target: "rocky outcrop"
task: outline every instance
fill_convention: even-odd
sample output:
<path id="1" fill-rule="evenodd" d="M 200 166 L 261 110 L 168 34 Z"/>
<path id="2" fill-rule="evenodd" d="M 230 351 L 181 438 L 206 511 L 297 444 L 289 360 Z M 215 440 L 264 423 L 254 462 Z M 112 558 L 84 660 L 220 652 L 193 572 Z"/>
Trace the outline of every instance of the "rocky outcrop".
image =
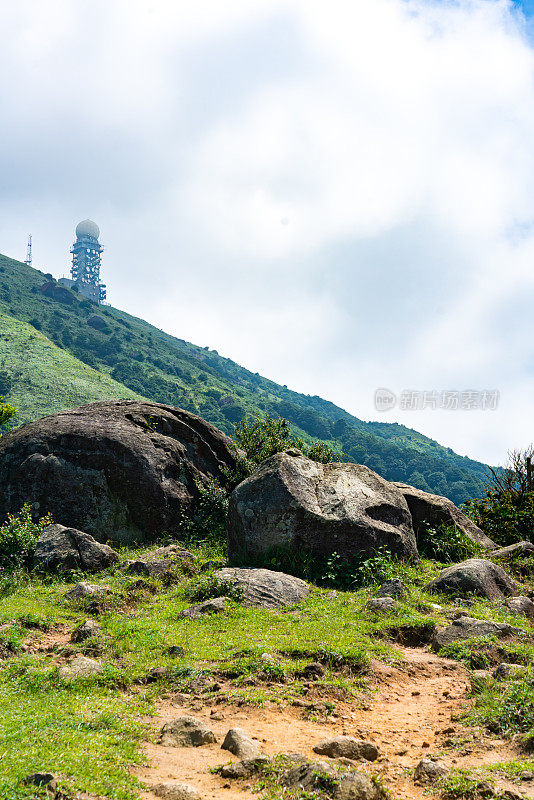
<path id="1" fill-rule="evenodd" d="M 118 541 L 149 540 L 167 533 L 174 535 L 179 521 L 194 508 L 198 495 L 197 482 L 204 483 L 213 476 L 224 483 L 223 469 L 236 467 L 236 450 L 231 440 L 213 426 L 194 415 L 180 409 L 149 402 L 118 401 L 94 403 L 47 417 L 20 427 L 0 438 L 0 515 L 2 519 L 10 512 L 18 512 L 25 502 L 30 503 L 36 515 L 51 512 L 55 521 L 63 525 L 86 531 L 100 541 L 113 540 Z"/>
<path id="2" fill-rule="evenodd" d="M 214 573 L 215 577 L 222 581 L 229 581 L 242 591 L 244 605 L 260 608 L 274 608 L 294 605 L 302 601 L 309 595 L 311 588 L 304 580 L 279 572 L 263 569 L 249 569 L 226 567 Z"/>
<path id="3" fill-rule="evenodd" d="M 395 486 L 401 491 L 408 505 L 412 518 L 413 526 L 417 536 L 424 525 L 436 526 L 440 525 L 449 526 L 454 525 L 476 543 L 485 548 L 496 548 L 495 543 L 471 520 L 448 498 L 426 492 L 401 482 L 395 482 Z"/>
<path id="4" fill-rule="evenodd" d="M 260 557 L 274 548 L 288 549 L 300 555 L 324 558 L 336 553 L 345 560 L 376 552 L 381 547 L 385 547 L 398 558 L 415 561 L 418 557 L 411 517 L 406 501 L 399 489 L 363 465 L 338 463 L 322 464 L 309 460 L 296 449 L 274 455 L 262 462 L 253 474 L 235 489 L 230 500 L 228 535 L 230 557 Z"/>
<path id="5" fill-rule="evenodd" d="M 474 558 L 451 566 L 442 571 L 439 576 L 427 585 L 424 589 L 427 591 L 459 595 L 475 595 L 491 599 L 501 599 L 515 594 L 516 588 L 514 581 L 501 567 L 487 560 Z"/>
<path id="6" fill-rule="evenodd" d="M 97 542 L 90 534 L 55 523 L 46 527 L 41 534 L 36 545 L 33 558 L 33 569 L 52 571 L 70 571 L 78 569 L 87 572 L 98 572 L 111 566 L 119 561 L 119 555 L 110 546 Z"/>

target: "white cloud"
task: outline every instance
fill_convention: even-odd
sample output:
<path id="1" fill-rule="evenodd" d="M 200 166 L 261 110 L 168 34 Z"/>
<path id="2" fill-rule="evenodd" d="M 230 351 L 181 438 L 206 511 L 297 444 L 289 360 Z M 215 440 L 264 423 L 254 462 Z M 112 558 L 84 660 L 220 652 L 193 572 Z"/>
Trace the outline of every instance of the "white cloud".
<path id="1" fill-rule="evenodd" d="M 503 399 L 498 413 L 394 413 L 383 419 L 405 422 L 474 457 L 502 461 L 507 448 L 527 443 L 534 356 L 531 322 L 534 246 L 534 53 L 522 17 L 508 0 L 237 0 L 190 3 L 108 0 L 86 4 L 56 0 L 42 6 L 25 0 L 0 11 L 5 46 L 0 53 L 0 250 L 23 256 L 25 232 L 31 230 L 44 267 L 63 273 L 76 217 L 95 216 L 101 227 L 106 248 L 104 267 L 112 301 L 185 338 L 208 345 L 283 384 L 333 400 L 362 418 L 377 418 L 371 403 L 375 387 L 435 389 L 499 388 Z"/>

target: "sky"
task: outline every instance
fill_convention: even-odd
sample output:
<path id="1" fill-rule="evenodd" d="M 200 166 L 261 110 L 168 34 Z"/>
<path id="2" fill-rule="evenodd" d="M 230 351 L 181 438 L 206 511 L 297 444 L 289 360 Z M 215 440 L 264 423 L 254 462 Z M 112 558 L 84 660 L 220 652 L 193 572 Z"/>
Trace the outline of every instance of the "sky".
<path id="1" fill-rule="evenodd" d="M 111 303 L 177 336 L 209 348 L 292 389 L 331 400 L 362 419 L 401 422 L 468 456 L 495 464 L 505 462 L 507 451 L 534 441 L 534 0 L 205 0 L 20 0 L 0 3 L 0 252 L 24 261 L 27 235 L 33 234 L 35 266 L 58 277 L 69 273 L 69 252 L 77 222 L 88 217 L 99 224 L 104 251 L 102 273 Z M 498 392 L 497 408 L 440 408 L 442 392 Z M 375 389 L 393 391 L 398 403 L 388 411 L 375 408 Z M 401 407 L 401 397 L 439 398 L 422 409 Z"/>

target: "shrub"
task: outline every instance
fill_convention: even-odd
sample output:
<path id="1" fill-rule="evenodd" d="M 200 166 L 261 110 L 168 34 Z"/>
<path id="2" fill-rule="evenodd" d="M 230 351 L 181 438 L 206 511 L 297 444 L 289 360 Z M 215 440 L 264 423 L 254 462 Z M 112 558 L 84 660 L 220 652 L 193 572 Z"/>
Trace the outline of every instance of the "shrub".
<path id="1" fill-rule="evenodd" d="M 243 599 L 243 592 L 242 588 L 227 580 L 221 580 L 212 575 L 202 576 L 189 584 L 185 590 L 185 596 L 190 600 L 196 602 L 202 602 L 209 599 L 225 596 L 239 602 Z"/>
<path id="2" fill-rule="evenodd" d="M 255 466 L 267 458 L 277 453 L 293 448 L 301 450 L 303 454 L 313 460 L 323 463 L 328 463 L 340 460 L 340 454 L 323 442 L 317 440 L 309 444 L 294 436 L 291 432 L 289 421 L 282 417 L 276 417 L 266 414 L 265 418 L 258 417 L 250 419 L 243 419 L 235 427 L 235 437 L 240 448 L 244 450 L 248 460 Z"/>
<path id="3" fill-rule="evenodd" d="M 7 423 L 16 413 L 16 409 L 8 403 L 3 403 L 3 398 L 0 394 L 0 427 Z"/>
<path id="4" fill-rule="evenodd" d="M 28 566 L 31 560 L 38 539 L 44 528 L 52 522 L 50 515 L 43 517 L 36 523 L 32 521 L 30 506 L 26 504 L 17 515 L 9 515 L 6 522 L 0 529 L 0 570 L 12 571 L 18 568 Z"/>
<path id="5" fill-rule="evenodd" d="M 447 526 L 443 525 L 435 527 L 428 525 L 421 525 L 417 534 L 417 547 L 421 556 L 444 563 L 452 563 L 465 560 L 479 554 L 481 550 L 480 546 L 454 525 Z"/>
<path id="6" fill-rule="evenodd" d="M 195 508 L 191 516 L 183 515 L 178 527 L 179 536 L 186 542 L 205 543 L 212 543 L 226 541 L 226 527 L 228 508 L 228 497 L 225 489 L 213 479 L 206 484 L 197 481 L 198 496 Z"/>

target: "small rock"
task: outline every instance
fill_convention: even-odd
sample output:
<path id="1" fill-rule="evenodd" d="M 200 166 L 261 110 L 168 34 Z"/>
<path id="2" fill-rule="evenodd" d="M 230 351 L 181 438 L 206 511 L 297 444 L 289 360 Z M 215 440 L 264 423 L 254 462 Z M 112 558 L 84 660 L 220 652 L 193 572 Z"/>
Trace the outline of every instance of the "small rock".
<path id="1" fill-rule="evenodd" d="M 199 604 L 187 608 L 180 612 L 180 616 L 183 617 L 193 619 L 201 617 L 208 614 L 218 614 L 223 613 L 230 598 L 224 597 L 209 599 Z"/>
<path id="2" fill-rule="evenodd" d="M 199 792 L 193 787 L 187 784 L 161 783 L 151 787 L 153 793 L 166 800 L 200 800 L 201 796 Z"/>
<path id="3" fill-rule="evenodd" d="M 66 682 L 70 682 L 79 678 L 83 678 L 93 676 L 98 674 L 103 670 L 101 665 L 98 661 L 79 655 L 70 662 L 59 670 L 59 676 L 62 681 Z"/>
<path id="4" fill-rule="evenodd" d="M 270 761 L 269 757 L 265 755 L 260 755 L 254 758 L 246 759 L 230 764 L 223 766 L 220 773 L 222 778 L 236 779 L 249 777 L 263 766 L 267 765 Z"/>
<path id="5" fill-rule="evenodd" d="M 47 772 L 38 772 L 27 775 L 22 781 L 23 785 L 31 785 L 40 787 L 55 788 L 56 778 L 54 774 Z"/>
<path id="6" fill-rule="evenodd" d="M 374 761 L 378 758 L 379 750 L 375 745 L 370 742 L 359 740 L 349 736 L 339 736 L 334 738 L 325 740 L 313 747 L 314 752 L 320 755 L 325 755 L 334 758 L 364 759 L 370 761 Z"/>
<path id="7" fill-rule="evenodd" d="M 183 646 L 172 645 L 167 648 L 167 652 L 169 656 L 176 657 L 185 657 L 185 650 Z"/>
<path id="8" fill-rule="evenodd" d="M 397 578 L 394 578 L 383 582 L 376 593 L 377 598 L 391 597 L 396 599 L 405 597 L 408 592 L 408 588 L 403 581 Z"/>
<path id="9" fill-rule="evenodd" d="M 520 777 L 522 781 L 532 781 L 534 778 L 534 773 L 529 771 L 526 771 L 521 773 Z"/>
<path id="10" fill-rule="evenodd" d="M 50 571 L 63 570 L 68 571 L 79 569 L 85 572 L 97 572 L 107 568 L 119 561 L 119 554 L 109 546 L 96 541 L 90 534 L 73 528 L 54 523 L 44 528 L 37 542 L 33 558 L 33 568 Z"/>
<path id="11" fill-rule="evenodd" d="M 96 622 L 92 620 L 87 620 L 76 628 L 72 633 L 70 638 L 72 643 L 78 643 L 86 641 L 86 640 L 100 635 L 102 631 L 101 626 Z"/>
<path id="12" fill-rule="evenodd" d="M 356 771 L 352 771 L 339 778 L 333 792 L 333 797 L 337 800 L 386 800 L 390 795 L 379 785 L 366 775 Z"/>
<path id="13" fill-rule="evenodd" d="M 214 574 L 217 579 L 229 581 L 243 591 L 243 603 L 247 606 L 270 609 L 289 606 L 301 602 L 309 595 L 311 588 L 304 580 L 279 572 L 263 569 L 250 569 L 231 567 L 218 570 Z"/>
<path id="14" fill-rule="evenodd" d="M 493 677 L 498 680 L 508 680 L 520 677 L 526 673 L 527 669 L 524 665 L 516 664 L 511 664 L 503 662 L 493 671 Z"/>
<path id="15" fill-rule="evenodd" d="M 320 784 L 320 778 L 325 775 L 330 776 L 334 776 L 334 770 L 328 763 L 322 762 L 313 762 L 298 754 L 293 754 L 292 760 L 296 761 L 296 766 L 289 769 L 282 778 L 282 784 L 290 789 L 294 789 L 298 788 L 305 789 L 313 789 Z"/>
<path id="16" fill-rule="evenodd" d="M 312 662 L 305 666 L 302 671 L 301 674 L 302 677 L 308 680 L 315 678 L 319 678 L 325 676 L 325 669 L 321 663 L 317 662 Z"/>
<path id="17" fill-rule="evenodd" d="M 458 564 L 454 564 L 442 571 L 439 576 L 425 587 L 426 591 L 448 594 L 475 595 L 491 599 L 500 599 L 514 595 L 516 590 L 515 582 L 501 567 L 486 559 L 472 558 Z"/>
<path id="18" fill-rule="evenodd" d="M 202 745 L 216 742 L 216 737 L 205 723 L 191 716 L 183 716 L 170 721 L 164 724 L 161 730 L 160 739 L 160 744 L 167 746 L 197 747 Z"/>
<path id="19" fill-rule="evenodd" d="M 398 606 L 397 601 L 393 597 L 386 596 L 382 597 L 376 597 L 372 598 L 367 602 L 366 607 L 369 611 L 376 612 L 392 612 L 396 610 Z"/>
<path id="20" fill-rule="evenodd" d="M 508 599 L 506 602 L 507 607 L 513 611 L 522 614 L 530 619 L 534 619 L 534 602 L 529 598 L 525 596 L 515 596 Z"/>
<path id="21" fill-rule="evenodd" d="M 448 774 L 448 770 L 442 763 L 426 758 L 420 761 L 415 768 L 414 777 L 414 782 L 417 784 L 430 784 L 435 782 L 440 778 Z"/>
<path id="22" fill-rule="evenodd" d="M 454 620 L 452 624 L 436 632 L 433 637 L 432 642 L 433 649 L 437 651 L 442 647 L 453 642 L 481 636 L 490 636 L 503 637 L 520 634 L 520 630 L 506 623 L 495 622 L 490 620 L 482 620 L 463 616 L 458 619 Z"/>
<path id="23" fill-rule="evenodd" d="M 228 731 L 222 744 L 221 749 L 227 750 L 237 756 L 238 758 L 247 760 L 257 758 L 260 754 L 258 747 L 247 732 L 239 728 L 233 728 Z"/>
<path id="24" fill-rule="evenodd" d="M 76 602 L 84 600 L 88 598 L 95 598 L 95 599 L 103 597 L 110 590 L 105 587 L 85 582 L 81 582 L 76 585 L 64 595 L 64 599 L 69 602 Z"/>

